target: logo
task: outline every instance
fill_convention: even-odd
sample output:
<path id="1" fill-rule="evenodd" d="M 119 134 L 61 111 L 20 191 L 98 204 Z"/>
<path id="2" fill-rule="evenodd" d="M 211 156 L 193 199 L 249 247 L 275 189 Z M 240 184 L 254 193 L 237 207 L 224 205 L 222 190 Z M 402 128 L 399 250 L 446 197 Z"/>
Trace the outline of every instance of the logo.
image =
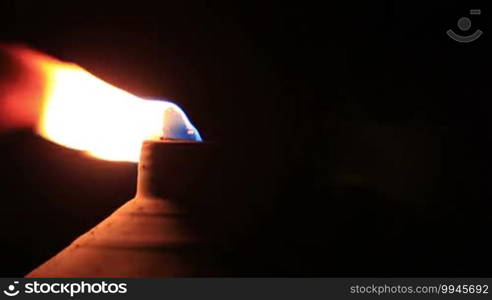
<path id="1" fill-rule="evenodd" d="M 87 282 L 83 281 L 77 282 L 45 282 L 31 281 L 20 285 L 20 290 L 16 289 L 18 288 L 19 281 L 15 281 L 11 284 L 2 292 L 7 296 L 11 297 L 16 296 L 22 291 L 23 295 L 26 294 L 65 294 L 73 297 L 78 294 L 126 294 L 128 290 L 127 287 L 127 283 L 121 283 L 101 281 L 99 282 Z"/>
<path id="2" fill-rule="evenodd" d="M 5 295 L 10 296 L 10 297 L 18 295 L 20 292 L 18 289 L 17 291 L 15 285 L 19 283 L 19 281 L 14 281 L 14 284 L 10 284 L 7 289 L 3 291 Z"/>
<path id="3" fill-rule="evenodd" d="M 481 30 L 477 29 L 476 31 L 469 35 L 461 35 L 456 33 L 451 29 L 450 29 L 445 33 L 452 39 L 458 42 L 463 43 L 467 43 L 472 42 L 476 40 L 481 36 L 483 32 Z M 466 17 L 463 17 L 458 20 L 457 25 L 460 30 L 464 32 L 468 31 L 471 28 L 472 24 L 470 18 Z M 470 15 L 481 15 L 481 10 L 479 9 L 471 9 L 470 11 Z"/>

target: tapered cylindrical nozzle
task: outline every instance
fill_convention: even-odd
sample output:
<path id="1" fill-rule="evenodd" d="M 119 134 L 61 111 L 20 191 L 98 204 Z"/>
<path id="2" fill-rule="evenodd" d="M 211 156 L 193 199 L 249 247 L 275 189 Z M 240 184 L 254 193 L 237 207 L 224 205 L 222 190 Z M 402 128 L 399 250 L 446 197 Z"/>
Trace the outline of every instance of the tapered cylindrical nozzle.
<path id="1" fill-rule="evenodd" d="M 140 162 L 136 197 L 125 204 L 97 226 L 75 240 L 72 244 L 27 275 L 27 277 L 153 277 L 212 276 L 220 274 L 219 268 L 214 262 L 214 254 L 207 233 L 200 230 L 207 227 L 200 226 L 198 219 L 194 218 L 194 213 L 200 209 L 192 209 L 196 203 L 202 203 L 207 199 L 198 199 L 202 189 L 207 190 L 210 181 L 206 179 L 207 168 L 214 168 L 210 164 L 213 151 L 208 143 L 182 142 L 146 141 L 143 145 Z"/>

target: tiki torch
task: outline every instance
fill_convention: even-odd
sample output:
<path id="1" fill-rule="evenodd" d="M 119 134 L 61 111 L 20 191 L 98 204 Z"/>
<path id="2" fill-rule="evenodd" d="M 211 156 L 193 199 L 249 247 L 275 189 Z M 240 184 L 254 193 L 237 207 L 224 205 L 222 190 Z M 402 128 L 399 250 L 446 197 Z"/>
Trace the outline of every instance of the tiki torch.
<path id="1" fill-rule="evenodd" d="M 207 190 L 214 167 L 214 150 L 210 143 L 202 142 L 197 130 L 188 126 L 179 111 L 169 109 L 164 112 L 166 124 L 163 129 L 163 138 L 143 141 L 138 169 L 137 190 L 136 197 L 126 203 L 98 225 L 72 242 L 68 247 L 29 273 L 26 277 L 172 277 L 211 276 L 220 274 L 220 268 L 214 260 L 213 244 L 195 216 L 198 212 L 193 208 L 196 197 Z"/>
<path id="2" fill-rule="evenodd" d="M 107 83 L 77 65 L 64 62 L 24 47 L 12 47 L 7 50 L 14 57 L 36 78 L 37 88 L 27 94 L 13 93 L 9 95 L 23 95 L 36 104 L 26 120 L 27 126 L 33 125 L 39 135 L 62 146 L 84 151 L 94 157 L 109 160 L 138 162 L 137 195 L 95 227 L 75 240 L 65 249 L 29 273 L 26 277 L 148 277 L 211 276 L 221 273 L 214 259 L 217 255 L 213 245 L 213 238 L 208 229 L 214 220 L 205 221 L 206 201 L 200 199 L 211 198 L 217 168 L 214 157 L 217 153 L 211 143 L 203 142 L 199 133 L 179 107 L 172 102 L 143 99 Z M 11 105 L 0 108 L 14 118 L 24 117 L 16 113 L 28 104 L 24 101 L 0 101 Z M 24 84 L 12 85 L 13 91 L 26 89 Z"/>

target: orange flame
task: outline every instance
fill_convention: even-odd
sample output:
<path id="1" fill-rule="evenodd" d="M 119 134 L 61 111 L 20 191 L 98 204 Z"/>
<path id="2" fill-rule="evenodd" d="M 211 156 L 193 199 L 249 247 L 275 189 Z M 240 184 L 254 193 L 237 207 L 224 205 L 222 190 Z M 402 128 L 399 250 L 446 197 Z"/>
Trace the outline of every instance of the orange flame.
<path id="1" fill-rule="evenodd" d="M 35 127 L 37 132 L 45 138 L 66 147 L 85 151 L 95 157 L 108 160 L 138 162 L 141 144 L 145 139 L 157 139 L 167 134 L 162 131 L 170 127 L 164 119 L 174 119 L 167 122 L 178 122 L 189 139 L 201 140 L 199 134 L 179 107 L 170 102 L 145 100 L 113 86 L 103 81 L 77 65 L 60 61 L 28 49 L 17 49 L 16 55 L 27 65 L 40 71 L 43 77 L 44 85 L 40 108 L 40 116 Z M 172 124 L 174 129 L 176 124 Z"/>

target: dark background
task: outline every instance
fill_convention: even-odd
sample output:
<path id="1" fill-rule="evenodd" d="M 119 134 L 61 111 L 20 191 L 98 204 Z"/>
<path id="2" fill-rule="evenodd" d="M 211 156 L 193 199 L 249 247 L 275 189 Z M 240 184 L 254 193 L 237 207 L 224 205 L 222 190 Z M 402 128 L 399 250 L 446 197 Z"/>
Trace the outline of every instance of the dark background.
<path id="1" fill-rule="evenodd" d="M 64 60 L 76 62 L 103 79 L 140 96 L 172 99 L 185 110 L 205 139 L 220 145 L 223 164 L 224 215 L 230 215 L 231 242 L 221 255 L 234 276 L 491 276 L 492 265 L 490 239 L 491 215 L 492 129 L 489 123 L 491 91 L 491 27 L 484 22 L 492 13 L 481 2 L 459 1 L 376 1 L 366 2 L 344 1 L 259 3 L 158 1 L 45 1 L 3 0 L 0 5 L 0 41 L 23 43 Z M 0 218 L 0 276 L 22 276 L 66 246 L 72 239 L 89 229 L 134 195 L 136 168 L 133 164 L 101 161 L 47 142 L 25 130 L 0 136 L 1 199 Z M 467 15 L 470 8 L 482 8 L 482 16 L 472 16 L 472 31 L 480 27 L 485 35 L 471 44 L 459 44 L 446 37 L 445 30 L 456 29 L 457 18 Z"/>

